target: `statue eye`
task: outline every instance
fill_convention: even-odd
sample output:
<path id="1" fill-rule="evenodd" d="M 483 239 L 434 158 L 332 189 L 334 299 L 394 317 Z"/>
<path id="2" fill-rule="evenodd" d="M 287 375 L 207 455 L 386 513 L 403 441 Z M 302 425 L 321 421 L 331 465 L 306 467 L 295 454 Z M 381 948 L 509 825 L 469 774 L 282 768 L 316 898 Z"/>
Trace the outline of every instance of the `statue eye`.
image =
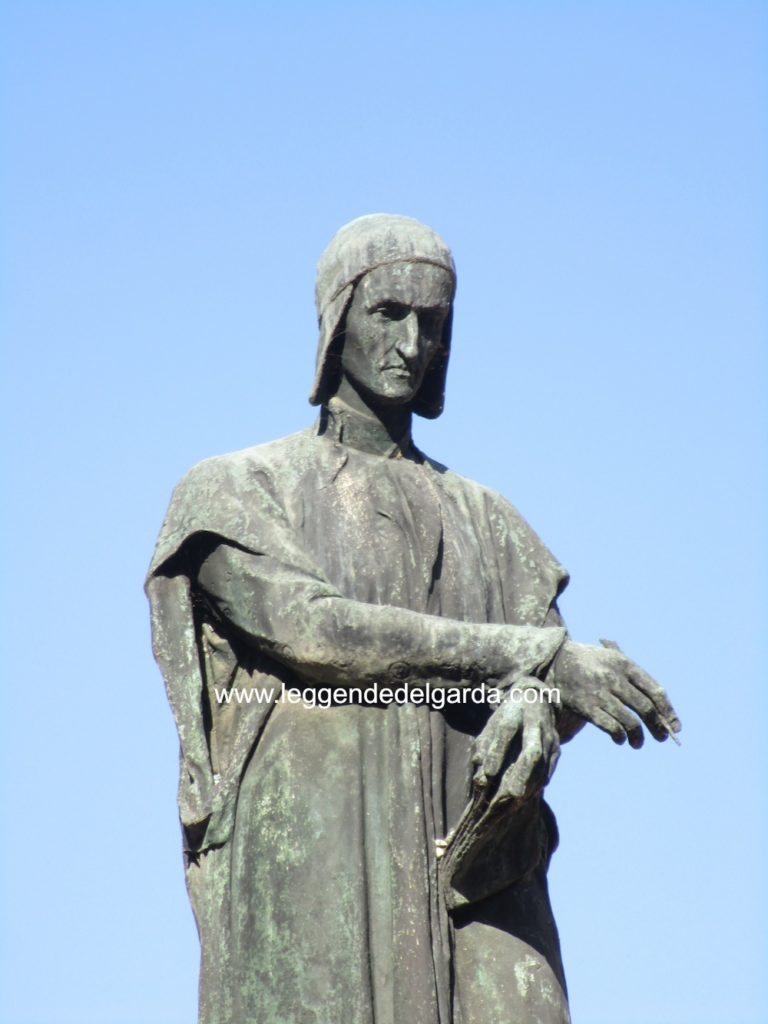
<path id="1" fill-rule="evenodd" d="M 429 335 L 437 337 L 441 331 L 444 320 L 444 316 L 440 313 L 436 312 L 424 312 L 421 317 L 421 321 L 424 331 Z"/>
<path id="2" fill-rule="evenodd" d="M 405 319 L 409 312 L 409 308 L 398 303 L 388 302 L 378 305 L 374 311 L 377 315 L 386 320 L 397 321 Z"/>

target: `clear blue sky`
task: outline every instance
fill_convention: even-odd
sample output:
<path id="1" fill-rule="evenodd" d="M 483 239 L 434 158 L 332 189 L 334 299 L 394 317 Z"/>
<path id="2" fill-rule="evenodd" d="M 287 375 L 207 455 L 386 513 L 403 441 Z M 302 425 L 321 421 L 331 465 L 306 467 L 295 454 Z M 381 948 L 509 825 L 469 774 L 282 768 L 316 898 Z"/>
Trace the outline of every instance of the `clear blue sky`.
<path id="1" fill-rule="evenodd" d="M 175 806 L 177 741 L 150 645 L 142 580 L 172 487 L 189 466 L 206 456 L 285 435 L 306 426 L 316 335 L 312 295 L 315 260 L 339 225 L 367 211 L 405 212 L 436 227 L 454 248 L 460 276 L 446 414 L 416 431 L 421 448 L 513 501 L 573 574 L 562 608 L 576 639 L 614 638 L 667 686 L 684 722 L 683 747 L 618 748 L 593 729 L 565 750 L 550 795 L 563 833 L 550 881 L 577 1024 L 757 1024 L 768 1019 L 760 978 L 765 963 L 764 691 L 765 559 L 760 537 L 765 494 L 766 186 L 766 20 L 760 4 L 739 1 L 340 3 L 54 2 L 9 0 L 3 5 L 2 310 L 7 372 L 3 402 L 10 478 L 4 514 L 3 943 L 3 1022 L 10 1024 L 184 1024 L 195 1020 L 197 941 L 184 889 Z"/>

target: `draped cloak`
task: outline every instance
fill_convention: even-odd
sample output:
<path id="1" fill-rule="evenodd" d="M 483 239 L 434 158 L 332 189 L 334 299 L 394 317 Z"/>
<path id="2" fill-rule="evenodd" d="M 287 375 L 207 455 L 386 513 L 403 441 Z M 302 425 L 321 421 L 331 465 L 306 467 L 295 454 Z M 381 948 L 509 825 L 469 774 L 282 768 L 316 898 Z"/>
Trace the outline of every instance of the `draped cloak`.
<path id="1" fill-rule="evenodd" d="M 457 1024 L 568 1021 L 557 935 L 546 891 L 546 866 L 557 837 L 551 813 L 538 796 L 531 801 L 524 824 L 546 838 L 516 871 L 514 885 L 450 916 L 441 895 L 434 841 L 455 826 L 468 800 L 472 775 L 471 744 L 487 717 L 488 708 L 464 705 L 437 710 L 427 704 L 307 706 L 278 700 L 282 687 L 306 685 L 279 627 L 287 614 L 311 626 L 311 604 L 319 597 L 338 596 L 372 605 L 388 605 L 466 622 L 541 626 L 558 622 L 555 601 L 568 576 L 516 510 L 499 496 L 419 455 L 390 459 L 310 431 L 198 464 L 176 488 L 147 577 L 155 648 L 182 743 L 179 804 L 185 844 L 188 886 L 202 942 L 200 1021 L 204 1024 Z M 195 580 L 200 548 L 221 541 L 259 557 L 258 644 L 246 642 L 208 607 Z M 262 693 L 250 702 L 221 702 L 221 692 L 236 689 Z M 395 681 L 407 678 L 408 664 L 394 667 Z"/>

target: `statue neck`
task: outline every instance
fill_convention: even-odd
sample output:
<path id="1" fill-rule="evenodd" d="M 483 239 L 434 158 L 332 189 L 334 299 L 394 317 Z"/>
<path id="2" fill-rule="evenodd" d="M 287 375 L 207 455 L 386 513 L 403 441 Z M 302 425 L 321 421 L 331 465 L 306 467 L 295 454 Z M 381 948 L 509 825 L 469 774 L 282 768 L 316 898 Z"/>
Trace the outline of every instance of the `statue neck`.
<path id="1" fill-rule="evenodd" d="M 413 458 L 415 450 L 412 443 L 410 427 L 411 416 L 409 410 L 404 425 L 402 416 L 399 423 L 388 424 L 372 412 L 365 412 L 353 407 L 335 394 L 322 409 L 318 433 L 331 440 L 368 453 L 380 455 L 390 458 Z"/>

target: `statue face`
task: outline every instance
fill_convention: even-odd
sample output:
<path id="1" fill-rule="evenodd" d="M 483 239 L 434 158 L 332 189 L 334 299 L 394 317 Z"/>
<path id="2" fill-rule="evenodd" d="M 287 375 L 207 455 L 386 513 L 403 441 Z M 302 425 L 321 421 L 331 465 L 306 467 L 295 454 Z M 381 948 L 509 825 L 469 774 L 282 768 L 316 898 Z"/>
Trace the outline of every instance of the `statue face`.
<path id="1" fill-rule="evenodd" d="M 404 404 L 413 400 L 422 384 L 425 374 L 441 343 L 445 321 L 450 311 L 453 288 L 453 277 L 443 268 L 429 264 L 404 262 L 373 269 L 357 283 L 347 315 L 341 362 L 343 374 L 357 389 L 385 404 Z"/>

